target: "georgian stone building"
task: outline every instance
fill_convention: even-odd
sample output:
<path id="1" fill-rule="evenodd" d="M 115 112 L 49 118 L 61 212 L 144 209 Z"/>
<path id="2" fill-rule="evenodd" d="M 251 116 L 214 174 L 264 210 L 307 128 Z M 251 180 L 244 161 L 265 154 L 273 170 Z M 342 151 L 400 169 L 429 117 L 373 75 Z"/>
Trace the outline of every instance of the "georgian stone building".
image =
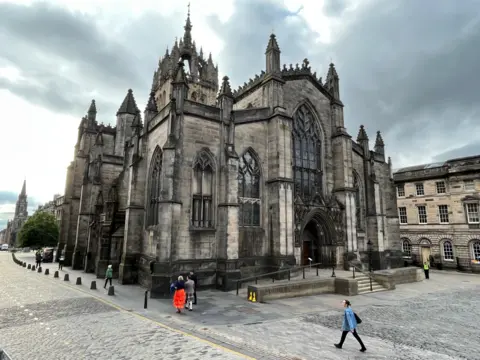
<path id="1" fill-rule="evenodd" d="M 398 212 L 403 252 L 405 257 L 417 258 L 419 262 L 434 256 L 435 263 L 442 263 L 444 267 L 457 267 L 457 257 L 461 266 L 470 268 L 472 264 L 480 262 L 480 156 L 454 159 L 442 162 L 399 169 L 393 174 L 397 189 L 397 196 Z"/>
<path id="2" fill-rule="evenodd" d="M 10 247 L 16 247 L 20 245 L 17 242 L 17 236 L 22 227 L 28 219 L 28 206 L 26 190 L 26 180 L 24 180 L 21 192 L 18 197 L 16 204 L 14 217 L 12 220 L 8 221 L 5 236 L 5 243 L 9 244 Z"/>
<path id="3" fill-rule="evenodd" d="M 168 284 L 174 275 L 194 269 L 199 275 L 201 284 L 229 288 L 235 279 L 285 266 L 308 264 L 308 258 L 325 265 L 348 266 L 348 260 L 362 260 L 368 238 L 372 241 L 374 260 L 378 267 L 396 266 L 395 259 L 401 259 L 396 202 L 390 160 L 386 161 L 383 141 L 378 131 L 374 151 L 370 150 L 368 137 L 362 125 L 355 143 L 345 128 L 338 73 L 331 63 L 325 82 L 312 72 L 307 59 L 300 65 L 281 66 L 280 50 L 275 35 L 271 34 L 265 53 L 266 69 L 235 91 L 231 91 L 228 76 L 218 83 L 218 69 L 211 56 L 205 57 L 192 39 L 192 26 L 188 15 L 183 37 L 162 57 L 154 74 L 150 97 L 142 118 L 131 89 L 127 94 L 117 113 L 116 126 L 99 125 L 95 100 L 80 124 L 73 162 L 68 169 L 59 247 L 66 250 L 66 263 L 103 276 L 107 264 L 113 263 L 116 276 L 124 283 L 139 282 L 152 288 L 153 295 L 168 292 Z M 149 263 L 154 260 L 154 273 L 150 274 Z"/>

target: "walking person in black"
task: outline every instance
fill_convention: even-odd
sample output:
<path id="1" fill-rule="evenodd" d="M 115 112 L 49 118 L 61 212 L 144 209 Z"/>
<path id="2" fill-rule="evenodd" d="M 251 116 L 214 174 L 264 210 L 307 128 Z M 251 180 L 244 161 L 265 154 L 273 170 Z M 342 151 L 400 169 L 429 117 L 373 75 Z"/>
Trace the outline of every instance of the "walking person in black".
<path id="1" fill-rule="evenodd" d="M 356 330 L 357 326 L 357 318 L 358 318 L 351 308 L 351 304 L 348 300 L 344 300 L 342 303 L 345 309 L 344 314 L 342 328 L 342 334 L 341 338 L 340 343 L 334 344 L 336 348 L 341 349 L 348 333 L 351 332 L 361 346 L 360 352 L 364 352 L 367 350 Z M 359 319 L 358 322 L 362 322 Z"/>
<path id="2" fill-rule="evenodd" d="M 41 252 L 39 249 L 36 253 L 35 258 L 36 256 L 36 266 L 37 268 L 41 266 L 42 257 Z"/>

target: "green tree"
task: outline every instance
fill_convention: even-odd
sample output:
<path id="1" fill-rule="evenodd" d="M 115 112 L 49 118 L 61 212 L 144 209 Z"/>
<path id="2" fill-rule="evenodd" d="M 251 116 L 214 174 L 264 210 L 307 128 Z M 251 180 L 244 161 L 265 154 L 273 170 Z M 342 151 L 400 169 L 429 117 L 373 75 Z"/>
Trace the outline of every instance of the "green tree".
<path id="1" fill-rule="evenodd" d="M 19 233 L 19 242 L 22 247 L 30 247 L 34 248 L 39 247 L 52 247 L 56 246 L 58 241 L 59 231 L 55 218 L 52 214 L 40 211 L 37 211 L 26 221 Z"/>

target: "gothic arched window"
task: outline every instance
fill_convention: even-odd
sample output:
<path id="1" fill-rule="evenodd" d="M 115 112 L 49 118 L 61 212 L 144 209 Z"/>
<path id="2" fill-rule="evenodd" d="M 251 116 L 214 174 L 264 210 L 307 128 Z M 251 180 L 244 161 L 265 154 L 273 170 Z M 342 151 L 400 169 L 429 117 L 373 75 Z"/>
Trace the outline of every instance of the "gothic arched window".
<path id="1" fill-rule="evenodd" d="M 239 213 L 239 222 L 240 226 L 260 226 L 260 166 L 255 155 L 251 149 L 248 149 L 239 160 L 238 194 L 240 206 Z"/>
<path id="2" fill-rule="evenodd" d="M 211 156 L 203 149 L 197 156 L 193 165 L 193 170 L 194 174 L 192 194 L 193 198 L 192 207 L 192 226 L 200 228 L 213 228 L 213 215 L 212 205 L 214 165 Z"/>
<path id="3" fill-rule="evenodd" d="M 321 147 L 321 137 L 319 127 L 311 111 L 304 105 L 298 108 L 293 117 L 292 145 L 293 149 L 293 171 L 296 195 L 300 197 L 303 201 L 307 201 L 313 197 L 316 193 L 322 194 L 322 163 L 321 158 L 322 154 Z"/>
<path id="4" fill-rule="evenodd" d="M 147 225 L 158 225 L 159 203 L 161 187 L 161 179 L 162 163 L 163 159 L 162 155 L 162 151 L 158 145 L 153 154 L 150 165 L 150 172 L 148 188 L 149 197 L 148 198 L 147 221 Z"/>
<path id="5" fill-rule="evenodd" d="M 361 209 L 362 205 L 361 198 L 361 193 L 360 182 L 357 174 L 354 171 L 353 176 L 353 182 L 355 201 L 356 226 L 357 228 L 362 229 L 363 227 L 362 211 Z"/>

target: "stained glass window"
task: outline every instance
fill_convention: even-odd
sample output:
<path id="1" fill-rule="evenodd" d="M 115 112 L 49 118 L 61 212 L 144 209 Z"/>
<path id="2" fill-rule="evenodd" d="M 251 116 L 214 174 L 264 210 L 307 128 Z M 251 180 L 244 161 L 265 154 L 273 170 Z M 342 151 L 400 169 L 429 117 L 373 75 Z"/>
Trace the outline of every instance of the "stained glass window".
<path id="1" fill-rule="evenodd" d="M 161 185 L 161 178 L 162 162 L 163 158 L 161 149 L 157 146 L 152 157 L 150 168 L 149 189 L 149 200 L 147 216 L 147 225 L 158 225 L 159 204 Z"/>
<path id="2" fill-rule="evenodd" d="M 321 138 L 319 128 L 311 111 L 303 104 L 295 113 L 293 119 L 292 145 L 293 147 L 293 171 L 296 195 L 299 195 L 303 201 L 307 201 L 313 197 L 316 193 L 321 194 L 322 190 Z"/>
<path id="3" fill-rule="evenodd" d="M 239 220 L 240 226 L 260 226 L 260 167 L 256 159 L 251 150 L 249 150 L 240 158 L 239 165 L 238 190 L 238 194 L 240 206 L 239 213 Z"/>
<path id="4" fill-rule="evenodd" d="M 194 163 L 194 175 L 192 192 L 193 196 L 192 221 L 192 226 L 200 228 L 213 228 L 212 207 L 213 180 L 214 166 L 210 156 L 205 151 L 201 151 L 198 155 Z"/>

